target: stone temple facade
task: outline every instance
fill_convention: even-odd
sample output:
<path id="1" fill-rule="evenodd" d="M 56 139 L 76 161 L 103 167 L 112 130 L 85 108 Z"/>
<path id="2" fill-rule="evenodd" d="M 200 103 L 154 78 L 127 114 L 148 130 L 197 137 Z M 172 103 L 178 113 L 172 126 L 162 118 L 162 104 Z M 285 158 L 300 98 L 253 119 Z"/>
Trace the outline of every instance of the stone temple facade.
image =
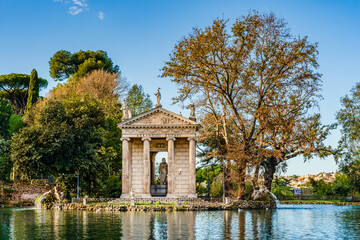
<path id="1" fill-rule="evenodd" d="M 199 125 L 194 118 L 189 119 L 177 114 L 171 112 L 162 108 L 158 103 L 157 107 L 139 115 L 130 118 L 123 121 L 118 125 L 122 130 L 122 192 L 121 198 L 126 199 L 131 197 L 138 198 L 152 198 L 160 196 L 170 198 L 196 198 L 196 141 L 195 136 L 198 129 Z M 159 185 L 156 178 L 156 172 L 155 157 L 158 152 L 167 152 L 167 183 L 164 185 Z"/>

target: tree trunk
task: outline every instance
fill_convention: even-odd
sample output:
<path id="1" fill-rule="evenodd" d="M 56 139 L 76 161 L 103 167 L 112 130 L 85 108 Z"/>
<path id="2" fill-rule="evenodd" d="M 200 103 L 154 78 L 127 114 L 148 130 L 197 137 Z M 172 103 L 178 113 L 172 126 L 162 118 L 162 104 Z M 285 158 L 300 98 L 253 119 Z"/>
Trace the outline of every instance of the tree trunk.
<path id="1" fill-rule="evenodd" d="M 276 169 L 277 165 L 277 161 L 276 158 L 272 157 L 270 157 L 267 162 L 264 163 L 265 172 L 264 173 L 264 186 L 270 191 L 271 191 L 271 187 L 273 179 Z"/>

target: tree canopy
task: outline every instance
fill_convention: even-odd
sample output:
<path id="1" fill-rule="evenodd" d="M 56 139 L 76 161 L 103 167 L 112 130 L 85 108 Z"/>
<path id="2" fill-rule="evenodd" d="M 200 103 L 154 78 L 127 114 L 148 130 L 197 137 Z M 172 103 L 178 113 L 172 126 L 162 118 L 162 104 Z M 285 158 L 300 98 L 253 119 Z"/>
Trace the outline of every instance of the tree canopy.
<path id="1" fill-rule="evenodd" d="M 360 192 L 360 141 L 359 143 L 360 135 L 360 121 L 359 123 L 360 115 L 360 83 L 357 83 L 351 90 L 350 94 L 345 96 L 341 99 L 342 107 L 337 113 L 336 117 L 338 124 L 341 128 L 341 133 L 342 135 L 339 141 L 335 158 L 339 164 L 340 168 L 344 174 L 346 174 L 349 178 L 351 185 L 356 191 Z"/>
<path id="2" fill-rule="evenodd" d="M 132 116 L 135 116 L 143 112 L 150 110 L 153 106 L 153 104 L 150 98 L 149 94 L 145 93 L 142 86 L 140 85 L 134 84 L 129 91 L 126 100 L 128 106 L 132 114 Z"/>
<path id="3" fill-rule="evenodd" d="M 95 70 L 79 80 L 60 84 L 50 92 L 48 96 L 38 101 L 30 110 L 25 112 L 24 119 L 27 125 L 13 139 L 11 147 L 11 154 L 17 174 L 24 179 L 41 174 L 54 176 L 62 191 L 74 194 L 76 183 L 76 177 L 79 170 L 82 192 L 94 196 L 101 194 L 106 194 L 106 196 L 117 197 L 121 189 L 121 185 L 118 181 L 120 177 L 121 163 L 121 130 L 116 126 L 121 120 L 122 114 L 119 99 L 126 92 L 127 82 L 115 73 L 110 73 L 103 70 Z"/>
<path id="4" fill-rule="evenodd" d="M 243 195 L 246 169 L 252 169 L 256 176 L 261 168 L 268 173 L 269 180 L 267 185 L 270 189 L 273 175 L 278 165 L 290 158 L 304 154 L 308 156 L 327 150 L 322 142 L 330 129 L 321 125 L 319 115 L 311 113 L 320 98 L 321 76 L 317 71 L 317 44 L 308 42 L 307 37 L 292 37 L 285 21 L 271 14 L 263 14 L 253 11 L 229 26 L 227 20 L 221 19 L 215 20 L 212 25 L 204 29 L 194 28 L 193 32 L 176 44 L 170 58 L 163 68 L 162 77 L 170 77 L 178 86 L 178 96 L 174 98 L 175 102 L 194 101 L 200 110 L 200 120 L 203 127 L 200 133 L 203 144 L 211 143 L 208 157 L 227 162 L 227 169 L 231 168 L 231 180 L 240 186 L 236 195 Z M 268 170 L 265 163 L 272 160 Z"/>
<path id="5" fill-rule="evenodd" d="M 23 128 L 19 133 L 15 135 L 11 144 L 11 156 L 17 173 L 23 178 L 28 178 L 42 174 L 49 174 L 56 178 L 57 182 L 61 185 L 63 190 L 74 190 L 76 176 L 79 171 L 82 182 L 82 190 L 91 194 L 98 185 L 98 178 L 103 172 L 106 164 L 97 157 L 97 150 L 103 142 L 101 128 L 104 124 L 105 115 L 98 101 L 88 98 L 75 97 L 64 101 L 49 100 L 42 109 L 40 114 L 37 120 L 39 124 Z"/>
<path id="6" fill-rule="evenodd" d="M 108 56 L 106 52 L 101 50 L 95 51 L 80 51 L 73 53 L 64 50 L 60 50 L 53 55 L 49 62 L 50 68 L 50 76 L 57 81 L 62 81 L 70 78 L 74 80 L 77 80 L 85 76 L 94 70 L 99 69 L 103 70 L 107 72 L 120 74 L 119 65 L 114 65 L 112 61 Z"/>
<path id="7" fill-rule="evenodd" d="M 1 98 L 0 99 L 0 139 L 8 139 L 10 136 L 10 118 L 12 114 L 11 106 L 8 100 Z"/>
<path id="8" fill-rule="evenodd" d="M 24 74 L 11 73 L 6 75 L 0 75 L 0 98 L 5 98 L 9 100 L 12 106 L 14 114 L 22 114 L 26 106 L 28 95 L 28 91 L 30 80 L 30 75 Z M 38 78 L 38 84 L 37 88 L 40 90 L 47 87 L 48 81 L 42 78 Z"/>

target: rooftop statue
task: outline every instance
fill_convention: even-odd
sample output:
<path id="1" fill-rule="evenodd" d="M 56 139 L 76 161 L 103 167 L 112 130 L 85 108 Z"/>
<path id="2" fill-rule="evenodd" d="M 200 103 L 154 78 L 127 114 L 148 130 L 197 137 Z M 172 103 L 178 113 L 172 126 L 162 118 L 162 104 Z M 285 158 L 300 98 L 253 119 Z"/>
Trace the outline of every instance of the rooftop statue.
<path id="1" fill-rule="evenodd" d="M 128 115 L 130 111 L 129 111 L 126 101 L 124 100 L 121 108 L 123 116 L 122 117 L 122 121 L 126 120 L 127 118 L 128 120 Z"/>
<path id="2" fill-rule="evenodd" d="M 155 107 L 158 108 L 158 107 L 162 107 L 161 103 L 160 102 L 161 98 L 160 87 L 158 87 L 157 91 L 154 95 L 156 96 L 156 103 Z"/>

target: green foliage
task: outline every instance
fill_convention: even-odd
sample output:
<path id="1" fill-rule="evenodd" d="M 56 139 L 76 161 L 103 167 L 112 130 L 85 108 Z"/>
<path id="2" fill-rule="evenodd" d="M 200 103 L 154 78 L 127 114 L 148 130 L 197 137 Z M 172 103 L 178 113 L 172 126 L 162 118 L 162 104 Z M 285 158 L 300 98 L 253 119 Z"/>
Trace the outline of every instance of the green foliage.
<path id="1" fill-rule="evenodd" d="M 351 187 L 351 191 L 353 195 L 359 194 L 360 192 L 360 160 L 358 160 L 353 162 L 342 166 L 341 172 L 346 175 L 349 182 L 349 184 Z"/>
<path id="2" fill-rule="evenodd" d="M 0 180 L 5 181 L 10 181 L 10 175 L 12 167 L 12 163 L 10 159 L 9 153 L 10 147 L 10 142 L 8 139 L 7 141 L 2 139 L 0 139 Z"/>
<path id="3" fill-rule="evenodd" d="M 312 187 L 312 190 L 315 195 L 319 195 L 323 196 L 328 195 L 333 195 L 334 193 L 333 194 L 332 184 L 328 183 L 325 182 L 324 179 L 316 180 L 312 178 L 309 178 L 309 180 L 310 180 L 308 184 Z"/>
<path id="4" fill-rule="evenodd" d="M 105 165 L 97 156 L 97 150 L 103 142 L 103 135 L 104 113 L 99 103 L 93 99 L 76 97 L 62 101 L 49 100 L 41 111 L 37 124 L 23 128 L 19 133 L 14 136 L 11 146 L 11 157 L 18 173 L 24 178 L 29 178 L 35 175 L 45 174 L 49 174 L 54 177 L 63 191 L 71 193 L 75 192 L 76 186 L 76 176 L 79 171 L 80 175 L 80 182 L 82 192 L 89 195 L 94 194 L 99 188 L 99 176 L 105 171 Z"/>
<path id="5" fill-rule="evenodd" d="M 30 110 L 34 104 L 35 104 L 39 97 L 39 80 L 37 72 L 35 69 L 33 69 L 31 74 L 30 79 L 28 91 L 28 95 L 27 104 L 25 110 Z"/>
<path id="6" fill-rule="evenodd" d="M 143 87 L 140 85 L 134 84 L 128 93 L 128 95 L 126 99 L 127 104 L 130 110 L 131 110 L 132 116 L 135 116 L 143 112 L 150 110 L 153 106 L 153 104 L 151 100 L 150 101 L 150 96 L 144 92 Z"/>
<path id="7" fill-rule="evenodd" d="M 9 100 L 11 104 L 14 114 L 23 114 L 27 101 L 28 95 L 28 91 L 30 80 L 30 75 L 24 74 L 19 74 L 14 73 L 6 75 L 0 75 L 0 98 L 4 98 Z M 47 87 L 48 81 L 42 78 L 38 78 L 38 84 L 39 91 L 42 89 Z"/>
<path id="8" fill-rule="evenodd" d="M 57 200 L 54 194 L 52 193 L 48 193 L 50 194 L 47 194 L 45 198 L 42 200 L 41 205 L 45 207 L 47 209 L 51 209 Z"/>
<path id="9" fill-rule="evenodd" d="M 122 186 L 121 176 L 120 173 L 116 173 L 116 174 L 111 175 L 103 182 L 102 195 L 103 196 L 107 198 L 119 198 L 121 194 Z"/>
<path id="10" fill-rule="evenodd" d="M 352 189 L 351 182 L 349 178 L 346 174 L 336 173 L 336 178 L 333 184 L 332 183 L 333 192 L 335 195 L 342 196 L 348 196 L 350 192 Z"/>
<path id="11" fill-rule="evenodd" d="M 120 73 L 118 66 L 113 64 L 112 60 L 108 56 L 106 52 L 99 50 L 95 52 L 93 51 L 81 51 L 73 53 L 73 54 L 68 51 L 62 50 L 55 53 L 49 62 L 50 68 L 50 76 L 57 81 L 62 81 L 69 78 L 76 80 L 87 75 L 92 71 L 96 69 L 102 69 L 108 72 L 115 73 Z"/>
<path id="12" fill-rule="evenodd" d="M 10 125 L 9 121 L 12 113 L 11 106 L 7 100 L 2 98 L 0 98 L 0 138 L 7 139 L 10 137 L 10 133 L 9 128 L 10 130 Z"/>
<path id="13" fill-rule="evenodd" d="M 216 177 L 215 177 L 211 185 L 210 192 L 210 196 L 219 197 L 223 195 L 223 176 L 224 175 L 220 174 Z"/>
<path id="14" fill-rule="evenodd" d="M 360 103 L 360 83 L 357 83 L 351 90 L 350 95 L 347 95 L 341 99 L 342 109 L 337 112 L 336 118 L 338 123 L 341 127 L 342 136 L 338 144 L 336 159 L 340 164 L 341 172 L 347 176 L 350 183 L 352 195 L 360 192 L 360 147 L 359 143 L 360 133 L 360 121 L 359 123 L 360 115 L 359 107 Z"/>
<path id="15" fill-rule="evenodd" d="M 25 124 L 22 119 L 23 115 L 19 114 L 12 114 L 9 121 L 10 129 L 10 135 L 12 136 L 18 132 L 21 128 L 25 127 Z"/>
<path id="16" fill-rule="evenodd" d="M 197 193 L 200 194 L 210 194 L 210 190 L 214 179 L 221 173 L 221 169 L 220 165 L 216 165 L 214 166 L 210 166 L 202 168 L 197 169 L 196 173 Z"/>
<path id="17" fill-rule="evenodd" d="M 289 185 L 290 181 L 289 180 L 282 177 L 278 178 L 275 178 L 272 183 L 272 186 L 271 191 L 277 196 L 292 196 L 293 194 L 291 190 Z"/>

